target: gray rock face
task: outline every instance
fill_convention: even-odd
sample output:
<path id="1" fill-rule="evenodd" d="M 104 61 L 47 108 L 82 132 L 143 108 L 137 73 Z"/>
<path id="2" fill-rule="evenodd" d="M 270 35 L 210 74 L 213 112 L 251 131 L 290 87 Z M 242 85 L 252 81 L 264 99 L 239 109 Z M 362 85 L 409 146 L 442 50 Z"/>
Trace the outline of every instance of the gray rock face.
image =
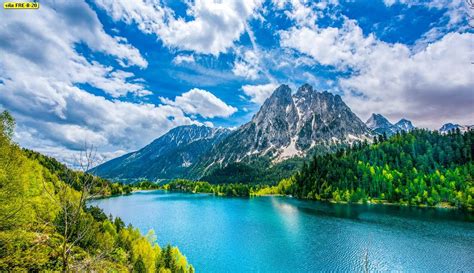
<path id="1" fill-rule="evenodd" d="M 352 143 L 356 141 L 371 140 L 371 130 L 351 110 L 342 100 L 340 96 L 325 92 L 318 92 L 306 83 L 293 94 L 288 85 L 280 85 L 267 100 L 249 122 L 232 131 L 225 129 L 215 129 L 202 126 L 185 126 L 177 127 L 140 150 L 109 161 L 92 170 L 97 174 L 107 178 L 129 180 L 148 179 L 152 181 L 182 177 L 198 179 L 210 171 L 227 166 L 231 163 L 239 164 L 244 163 L 256 169 L 268 167 L 267 163 L 283 164 L 286 159 L 305 156 L 315 149 L 331 146 L 338 143 Z M 381 120 L 388 126 L 395 126 L 386 120 Z M 379 120 L 374 118 L 373 125 L 378 124 Z"/>
<path id="2" fill-rule="evenodd" d="M 289 87 L 285 85 L 282 85 L 275 90 L 271 97 L 266 100 L 260 110 L 253 118 L 251 124 L 246 124 L 242 131 L 250 131 L 255 133 L 249 137 L 251 138 L 246 138 L 246 142 L 250 142 L 251 146 L 249 151 L 259 151 L 267 149 L 271 145 L 278 147 L 282 147 L 289 144 L 292 130 L 296 122 L 296 109 L 292 101 L 291 91 Z M 243 134 L 246 136 L 249 134 Z"/>
<path id="3" fill-rule="evenodd" d="M 366 121 L 366 125 L 372 130 L 379 128 L 389 128 L 393 126 L 393 124 L 388 121 L 383 115 L 379 114 L 373 113 L 370 118 Z"/>
<path id="4" fill-rule="evenodd" d="M 276 162 L 296 156 L 304 156 L 309 150 L 317 145 L 331 145 L 337 142 L 348 143 L 365 139 L 369 139 L 369 129 L 350 109 L 342 100 L 340 96 L 325 92 L 317 92 L 310 85 L 306 84 L 299 88 L 295 94 L 291 95 L 291 89 L 286 85 L 280 85 L 264 103 L 261 108 L 250 121 L 233 132 L 213 149 L 205 165 L 209 167 L 216 164 L 221 166 L 231 162 L 237 162 L 254 157 L 266 156 Z"/>
<path id="5" fill-rule="evenodd" d="M 91 170 L 95 174 L 106 178 L 129 181 L 131 180 L 146 179 L 154 181 L 162 179 L 166 179 L 180 177 L 185 177 L 189 169 L 205 154 L 217 143 L 223 139 L 230 133 L 230 129 L 218 128 L 212 128 L 204 126 L 190 125 L 177 127 L 171 130 L 140 150 L 127 154 L 104 163 Z"/>
<path id="6" fill-rule="evenodd" d="M 334 95 L 328 92 L 317 92 L 309 85 L 304 85 L 299 88 L 294 96 L 294 101 L 298 115 L 298 121 L 295 130 L 297 138 L 296 144 L 297 148 L 303 151 L 317 144 L 325 143 L 329 144 L 334 141 L 351 142 L 355 140 L 363 140 L 368 133 L 368 130 L 366 126 L 351 110 L 342 100 L 339 95 Z"/>

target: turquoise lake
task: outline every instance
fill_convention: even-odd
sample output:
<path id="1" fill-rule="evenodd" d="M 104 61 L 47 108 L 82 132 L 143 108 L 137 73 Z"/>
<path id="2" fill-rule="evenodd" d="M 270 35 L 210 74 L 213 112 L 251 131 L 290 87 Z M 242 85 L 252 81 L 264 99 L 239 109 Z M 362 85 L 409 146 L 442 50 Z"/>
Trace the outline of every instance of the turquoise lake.
<path id="1" fill-rule="evenodd" d="M 131 223 L 144 233 L 154 228 L 160 245 L 171 244 L 177 246 L 198 272 L 273 272 L 364 271 L 367 266 L 372 271 L 449 272 L 459 271 L 474 272 L 474 227 L 473 216 L 457 211 L 442 209 L 428 209 L 373 205 L 339 205 L 310 201 L 304 201 L 286 197 L 227 198 L 204 194 L 168 193 L 160 191 L 142 191 L 130 195 L 90 201 L 90 204 L 99 206 L 108 214 L 121 217 L 125 223 Z"/>

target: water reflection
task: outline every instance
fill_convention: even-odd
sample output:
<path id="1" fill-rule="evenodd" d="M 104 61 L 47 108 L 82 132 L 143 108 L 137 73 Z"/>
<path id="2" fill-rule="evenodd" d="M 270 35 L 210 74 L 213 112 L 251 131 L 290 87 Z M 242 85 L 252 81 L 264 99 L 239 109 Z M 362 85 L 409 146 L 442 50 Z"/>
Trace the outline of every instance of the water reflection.
<path id="1" fill-rule="evenodd" d="M 279 198 L 271 197 L 270 196 L 271 203 L 274 209 L 278 211 L 277 215 L 279 216 L 281 220 L 285 225 L 287 231 L 293 233 L 298 231 L 299 227 L 299 209 L 298 207 Z"/>
<path id="2" fill-rule="evenodd" d="M 283 197 L 272 197 L 276 199 L 282 199 L 282 202 L 286 202 L 294 205 L 300 211 L 311 215 L 341 218 L 357 220 L 362 220 L 365 218 L 360 216 L 370 214 L 397 216 L 397 217 L 410 219 L 415 218 L 419 220 L 434 221 L 441 221 L 443 222 L 447 220 L 458 221 L 465 221 L 474 222 L 474 213 L 466 211 L 442 208 L 424 208 L 404 206 L 369 204 L 334 204 L 325 202 L 298 200 L 293 198 Z"/>

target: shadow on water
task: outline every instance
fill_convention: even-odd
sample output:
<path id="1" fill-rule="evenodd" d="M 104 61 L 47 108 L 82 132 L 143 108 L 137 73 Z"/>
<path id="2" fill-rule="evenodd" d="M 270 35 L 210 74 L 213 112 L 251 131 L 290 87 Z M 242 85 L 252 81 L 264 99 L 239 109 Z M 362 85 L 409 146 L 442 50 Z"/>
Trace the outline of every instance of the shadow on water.
<path id="1" fill-rule="evenodd" d="M 168 193 L 166 194 L 157 194 L 154 198 L 154 200 L 161 201 L 192 201 L 203 200 L 208 199 L 213 197 L 213 195 L 211 194 L 201 194 L 181 193 Z"/>
<path id="2" fill-rule="evenodd" d="M 211 193 L 199 193 L 177 192 L 169 192 L 161 190 L 156 190 L 158 191 L 154 191 L 154 195 L 156 195 L 155 200 L 160 201 L 191 201 L 211 199 L 215 200 L 217 199 L 226 200 L 224 199 L 233 200 L 248 200 L 252 198 L 248 197 L 241 197 L 221 196 L 217 196 Z"/>
<path id="3" fill-rule="evenodd" d="M 422 221 L 427 221 L 431 222 L 448 220 L 453 221 L 474 222 L 474 213 L 466 211 L 441 208 L 425 208 L 401 206 L 372 204 L 337 204 L 315 201 L 297 200 L 297 199 L 282 197 L 274 197 L 280 200 L 277 201 L 293 205 L 297 209 L 303 213 L 316 216 L 348 219 L 358 221 L 370 221 L 367 215 L 371 214 L 379 216 L 385 216 L 388 218 L 415 219 Z M 377 219 L 383 219 L 384 217 L 377 217 Z"/>

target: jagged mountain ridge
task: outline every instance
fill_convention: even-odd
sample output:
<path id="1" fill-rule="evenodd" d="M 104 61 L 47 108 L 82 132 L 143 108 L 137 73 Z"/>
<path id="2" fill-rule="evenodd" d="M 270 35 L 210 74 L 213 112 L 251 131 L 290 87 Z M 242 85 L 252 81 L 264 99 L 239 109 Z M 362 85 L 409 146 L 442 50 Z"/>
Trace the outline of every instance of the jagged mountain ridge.
<path id="1" fill-rule="evenodd" d="M 91 170 L 95 174 L 107 178 L 126 181 L 132 181 L 140 179 L 146 179 L 152 181 L 182 177 L 186 177 L 190 166 L 194 164 L 216 144 L 227 136 L 231 130 L 224 128 L 212 128 L 204 126 L 191 125 L 175 127 L 138 151 L 127 154 L 104 163 Z"/>
<path id="2" fill-rule="evenodd" d="M 224 167 L 228 164 L 234 162 L 249 161 L 253 158 L 260 157 L 267 157 L 275 163 L 296 156 L 303 157 L 313 148 L 319 145 L 325 145 L 329 146 L 338 143 L 348 143 L 370 139 L 370 133 L 367 127 L 350 109 L 342 100 L 340 96 L 327 92 L 317 92 L 307 83 L 298 89 L 293 96 L 291 90 L 287 85 L 280 85 L 264 103 L 261 108 L 254 116 L 251 121 L 241 126 L 211 150 L 209 155 L 201 165 L 206 170 L 217 166 Z"/>
<path id="3" fill-rule="evenodd" d="M 371 129 L 375 134 L 382 134 L 391 135 L 395 133 L 396 133 L 396 129 L 393 124 L 388 121 L 383 115 L 373 113 L 370 117 L 366 122 L 366 124 L 370 130 Z"/>
<path id="4" fill-rule="evenodd" d="M 474 130 L 474 125 L 462 125 L 450 123 L 446 123 L 438 130 L 440 133 L 445 134 L 449 133 L 450 131 L 454 131 L 458 129 L 462 132 L 465 132 L 470 130 Z"/>
<path id="5" fill-rule="evenodd" d="M 268 183 L 276 181 L 275 173 L 282 177 L 289 175 L 301 165 L 305 157 L 318 153 L 332 152 L 337 145 L 347 145 L 357 141 L 371 141 L 373 134 L 381 134 L 388 129 L 387 136 L 402 130 L 410 130 L 415 127 L 405 118 L 393 125 L 383 115 L 375 114 L 365 123 L 360 120 L 342 100 L 340 96 L 327 92 L 318 92 L 306 83 L 293 94 L 291 89 L 286 85 L 280 85 L 265 102 L 249 122 L 232 131 L 228 129 L 218 129 L 201 126 L 182 126 L 174 128 L 142 149 L 104 163 L 93 170 L 97 174 L 107 178 L 128 181 L 143 179 L 155 181 L 164 179 L 181 178 L 199 179 L 204 178 L 214 179 L 213 174 L 219 173 L 219 181 L 232 182 L 249 182 L 256 178 Z M 237 173 L 234 180 L 228 179 L 231 173 Z"/>
<path id="6" fill-rule="evenodd" d="M 366 122 L 367 127 L 375 134 L 379 135 L 384 134 L 388 136 L 394 135 L 398 132 L 404 131 L 407 132 L 416 129 L 412 122 L 404 118 L 400 119 L 397 123 L 393 124 L 386 118 L 380 114 L 373 113 L 370 117 Z"/>
<path id="7" fill-rule="evenodd" d="M 412 130 L 416 128 L 415 127 L 412 123 L 412 122 L 406 119 L 402 118 L 401 120 L 394 124 L 395 127 L 402 131 L 406 131 L 407 132 Z"/>

